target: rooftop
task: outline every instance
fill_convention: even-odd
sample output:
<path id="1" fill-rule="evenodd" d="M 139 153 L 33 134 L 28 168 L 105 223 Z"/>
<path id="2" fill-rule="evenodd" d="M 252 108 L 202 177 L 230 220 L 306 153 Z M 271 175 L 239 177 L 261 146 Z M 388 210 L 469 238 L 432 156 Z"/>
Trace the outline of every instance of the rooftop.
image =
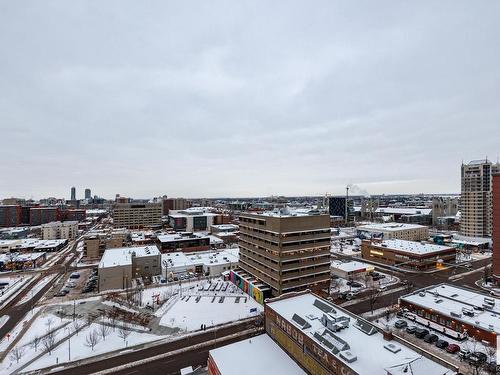
<path id="1" fill-rule="evenodd" d="M 376 327 L 367 321 L 350 313 L 336 305 L 331 304 L 309 293 L 269 302 L 267 306 L 289 321 L 305 335 L 311 339 L 325 351 L 333 355 L 341 362 L 359 374 L 382 375 L 389 374 L 386 369 L 404 364 L 418 359 L 420 363 L 424 364 L 426 369 L 425 375 L 443 375 L 454 374 L 455 372 L 432 360 L 422 356 L 411 348 L 395 340 L 386 341 Z"/>
<path id="2" fill-rule="evenodd" d="M 143 247 L 136 247 L 114 248 L 105 250 L 103 255 L 99 264 L 99 268 L 102 268 L 118 266 L 131 265 L 132 263 L 132 259 L 133 253 L 137 257 L 160 255 L 160 252 L 156 246 L 145 246 Z"/>
<path id="3" fill-rule="evenodd" d="M 376 242 L 372 244 L 403 252 L 420 255 L 428 254 L 432 253 L 446 251 L 454 248 L 446 246 L 420 242 L 403 240 L 385 240 L 379 243 Z"/>
<path id="4" fill-rule="evenodd" d="M 297 375 L 306 374 L 267 334 L 254 337 L 215 349 L 210 350 L 210 356 L 217 365 L 221 375 L 230 375 L 234 374 L 245 375 L 263 374 L 284 375 Z"/>
<path id="5" fill-rule="evenodd" d="M 491 296 L 448 284 L 441 284 L 436 286 L 432 286 L 402 297 L 401 300 L 426 308 L 430 308 L 435 311 L 451 318 L 460 320 L 484 330 L 489 330 L 500 334 L 500 299 Z M 473 314 L 471 316 L 463 314 L 463 309 Z M 492 304 L 488 304 L 485 299 L 495 302 Z"/>
<path id="6" fill-rule="evenodd" d="M 375 223 L 371 224 L 362 225 L 357 227 L 358 230 L 374 231 L 389 232 L 395 232 L 404 230 L 421 229 L 427 227 L 420 225 L 416 224 L 396 223 Z"/>
<path id="7" fill-rule="evenodd" d="M 198 265 L 208 265 L 206 266 L 217 264 L 237 263 L 239 260 L 239 248 L 232 249 L 227 249 L 219 251 L 206 251 L 190 253 L 176 252 L 162 254 L 162 264 L 166 263 L 168 267 L 186 267 Z"/>
<path id="8" fill-rule="evenodd" d="M 348 272 L 363 271 L 367 269 L 372 270 L 374 269 L 374 266 L 366 263 L 355 261 L 344 262 L 338 261 L 332 261 L 331 265 L 332 267 L 333 268 L 341 270 L 345 272 Z"/>

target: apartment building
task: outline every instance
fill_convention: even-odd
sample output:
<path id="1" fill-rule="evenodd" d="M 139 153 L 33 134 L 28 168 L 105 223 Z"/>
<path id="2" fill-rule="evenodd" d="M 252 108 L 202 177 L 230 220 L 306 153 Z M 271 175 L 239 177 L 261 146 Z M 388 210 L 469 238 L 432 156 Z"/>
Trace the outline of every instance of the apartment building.
<path id="1" fill-rule="evenodd" d="M 44 240 L 48 240 L 65 239 L 72 240 L 76 238 L 78 234 L 78 221 L 69 221 L 63 222 L 58 221 L 52 222 L 46 224 L 42 224 L 41 230 L 42 232 L 42 237 Z"/>
<path id="2" fill-rule="evenodd" d="M 29 224 L 32 226 L 37 226 L 48 223 L 61 220 L 61 214 L 59 208 L 55 207 L 30 207 L 29 212 Z"/>
<path id="3" fill-rule="evenodd" d="M 467 164 L 462 164 L 461 169 L 461 196 L 460 209 L 461 213 L 460 224 L 460 230 L 463 235 L 471 237 L 489 237 L 492 233 L 492 174 L 500 172 L 500 164 L 493 164 L 488 159 L 471 161 Z"/>
<path id="4" fill-rule="evenodd" d="M 98 266 L 99 286 L 99 291 L 124 289 L 130 287 L 133 279 L 140 278 L 149 278 L 161 274 L 161 255 L 159 250 L 154 246 L 148 246 L 144 247 L 134 247 L 111 249 L 106 250 Z"/>
<path id="5" fill-rule="evenodd" d="M 162 207 L 162 203 L 116 203 L 114 206 L 113 218 L 115 227 L 138 228 L 148 228 L 161 227 Z"/>
<path id="6" fill-rule="evenodd" d="M 372 224 L 362 225 L 357 227 L 357 232 L 360 237 L 371 238 L 396 239 L 411 241 L 423 241 L 429 239 L 429 231 L 428 227 L 416 224 L 396 223 L 384 223 L 382 224 Z"/>
<path id="7" fill-rule="evenodd" d="M 125 247 L 130 233 L 126 230 L 122 230 L 118 229 L 111 231 L 93 231 L 87 234 L 84 239 L 84 253 L 87 259 L 100 259 L 106 250 L 108 249 Z"/>
<path id="8" fill-rule="evenodd" d="M 262 282 L 271 289 L 271 295 L 276 296 L 287 292 L 309 288 L 317 291 L 329 287 L 330 279 L 330 215 L 322 214 L 297 213 L 284 211 L 286 212 L 265 212 L 260 214 L 248 213 L 241 214 L 239 220 L 240 237 L 239 241 L 240 251 L 240 270 L 234 273 L 242 279 L 247 279 L 247 274 L 252 276 L 252 283 Z"/>

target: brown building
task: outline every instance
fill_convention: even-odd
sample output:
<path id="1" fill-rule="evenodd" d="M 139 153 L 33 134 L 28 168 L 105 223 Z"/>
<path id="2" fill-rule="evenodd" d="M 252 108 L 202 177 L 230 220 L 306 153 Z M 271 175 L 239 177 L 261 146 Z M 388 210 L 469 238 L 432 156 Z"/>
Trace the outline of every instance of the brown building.
<path id="1" fill-rule="evenodd" d="M 115 227 L 138 228 L 148 228 L 161 227 L 162 206 L 161 203 L 116 203 L 114 206 L 113 215 L 114 225 Z"/>
<path id="2" fill-rule="evenodd" d="M 184 210 L 190 207 L 191 207 L 190 203 L 187 199 L 183 198 L 164 198 L 162 201 L 162 209 L 163 215 L 168 215 L 170 210 Z"/>
<path id="3" fill-rule="evenodd" d="M 330 215 L 325 215 L 302 213 L 285 213 L 266 212 L 261 214 L 245 213 L 240 215 L 239 221 L 240 237 L 239 241 L 240 253 L 240 268 L 257 280 L 263 282 L 271 288 L 271 295 L 276 296 L 286 292 L 306 289 L 319 290 L 328 288 L 330 283 Z"/>
<path id="4" fill-rule="evenodd" d="M 492 272 L 497 282 L 500 283 L 500 173 L 498 173 L 493 176 L 492 202 L 493 200 L 493 228 L 492 230 L 493 238 Z"/>
<path id="5" fill-rule="evenodd" d="M 361 247 L 362 258 L 368 260 L 384 264 L 396 266 L 401 266 L 408 269 L 423 270 L 435 268 L 443 263 L 451 263 L 455 261 L 456 255 L 456 249 L 452 247 L 438 245 L 412 241 L 398 240 L 363 240 Z"/>
<path id="6" fill-rule="evenodd" d="M 20 205 L 0 205 L 0 227 L 15 227 L 20 225 L 22 217 L 22 211 Z"/>

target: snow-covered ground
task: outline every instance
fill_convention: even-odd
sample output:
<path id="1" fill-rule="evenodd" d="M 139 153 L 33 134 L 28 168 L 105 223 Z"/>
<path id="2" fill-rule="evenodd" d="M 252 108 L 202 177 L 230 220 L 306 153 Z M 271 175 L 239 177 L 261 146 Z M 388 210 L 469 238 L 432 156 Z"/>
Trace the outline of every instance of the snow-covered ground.
<path id="1" fill-rule="evenodd" d="M 130 331 L 127 338 L 120 337 L 120 330 L 117 326 L 114 330 L 110 327 L 108 328 L 109 332 L 108 336 L 104 340 L 100 335 L 97 343 L 93 349 L 89 346 L 88 338 L 92 331 L 96 333 L 100 331 L 100 323 L 92 323 L 91 325 L 84 328 L 78 334 L 73 335 L 70 339 L 70 343 L 66 340 L 53 350 L 51 354 L 45 354 L 28 366 L 25 370 L 30 371 L 54 365 L 82 359 L 117 350 L 124 349 L 128 346 L 133 346 L 162 339 L 164 337 L 140 332 Z M 71 357 L 69 357 L 69 345 L 71 345 Z"/>
<path id="2" fill-rule="evenodd" d="M 29 301 L 41 290 L 48 284 L 50 283 L 55 279 L 57 275 L 53 274 L 45 277 L 42 279 L 29 291 L 26 294 L 18 303 L 18 305 L 23 304 Z"/>
<path id="3" fill-rule="evenodd" d="M 31 276 L 8 275 L 10 276 L 3 276 L 0 278 L 0 282 L 7 282 L 9 283 L 5 288 L 0 291 L 0 307 L 21 290 L 32 278 Z"/>
<path id="4" fill-rule="evenodd" d="M 160 325 L 172 328 L 181 328 L 182 330 L 189 331 L 199 330 L 203 323 L 208 327 L 242 319 L 257 315 L 263 310 L 262 306 L 248 296 L 201 296 L 191 295 L 178 298 L 161 318 Z M 223 302 L 219 301 L 223 298 Z M 239 303 L 235 302 L 239 299 Z"/>

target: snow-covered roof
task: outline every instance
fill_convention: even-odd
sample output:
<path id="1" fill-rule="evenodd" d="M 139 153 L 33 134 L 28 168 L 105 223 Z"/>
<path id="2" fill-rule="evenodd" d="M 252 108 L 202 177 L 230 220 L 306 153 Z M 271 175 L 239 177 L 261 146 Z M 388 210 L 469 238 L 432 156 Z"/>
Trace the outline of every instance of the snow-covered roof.
<path id="1" fill-rule="evenodd" d="M 254 337 L 215 349 L 210 350 L 210 356 L 216 364 L 221 375 L 232 375 L 236 374 L 241 375 L 267 374 L 280 375 L 298 375 L 307 374 L 266 334 Z"/>
<path id="2" fill-rule="evenodd" d="M 331 267 L 348 273 L 355 272 L 362 272 L 368 269 L 369 270 L 373 270 L 374 266 L 366 263 L 355 261 L 346 262 L 336 261 L 332 261 L 331 263 Z"/>
<path id="3" fill-rule="evenodd" d="M 307 293 L 269 302 L 265 305 L 270 308 L 287 320 L 317 344 L 321 348 L 335 357 L 358 374 L 387 375 L 386 369 L 422 357 L 413 349 L 395 340 L 386 341 L 381 333 L 369 322 L 337 306 L 317 297 L 311 293 Z M 426 375 L 435 375 L 454 374 L 455 372 L 428 358 L 421 358 L 426 363 Z M 334 332 L 326 328 L 322 321 L 323 316 L 338 323 L 347 322 L 347 327 Z M 344 358 L 349 357 L 353 362 L 348 363 Z M 297 321 L 304 321 L 303 325 L 298 324 Z"/>
<path id="4" fill-rule="evenodd" d="M 432 286 L 425 289 L 419 290 L 411 294 L 401 297 L 401 301 L 405 301 L 415 305 L 430 309 L 455 320 L 459 320 L 487 331 L 493 331 L 500 335 L 500 299 L 470 290 L 448 284 L 441 284 L 436 286 Z M 463 315 L 463 309 L 472 311 L 473 316 Z M 493 305 L 486 303 L 485 298 L 491 301 L 495 301 Z M 483 310 L 474 309 L 474 305 L 475 307 Z"/>
<path id="5" fill-rule="evenodd" d="M 140 257 L 149 256 L 159 255 L 161 254 L 157 247 L 153 245 L 148 246 L 140 247 L 132 247 L 118 248 L 106 249 L 99 263 L 99 268 L 102 268 L 118 266 L 131 265 L 132 263 L 132 256 Z"/>
<path id="6" fill-rule="evenodd" d="M 0 240 L 0 247 L 6 247 L 14 249 L 19 249 L 34 248 L 38 249 L 51 248 L 56 247 L 67 242 L 67 239 L 51 240 L 45 240 L 33 238 L 26 239 L 4 240 Z"/>
<path id="7" fill-rule="evenodd" d="M 396 223 L 376 223 L 363 225 L 357 227 L 358 230 L 373 232 L 395 232 L 407 230 L 420 229 L 427 228 L 424 226 L 416 224 Z"/>
<path id="8" fill-rule="evenodd" d="M 219 265 L 231 263 L 237 263 L 239 260 L 239 248 L 234 249 L 229 249 L 218 251 L 200 251 L 191 253 L 175 252 L 162 254 L 162 266 L 166 262 L 168 268 L 189 267 L 200 265 Z"/>
<path id="9" fill-rule="evenodd" d="M 237 231 L 239 227 L 237 225 L 231 224 L 222 224 L 218 225 L 213 225 L 210 227 L 221 231 Z"/>
<path id="10" fill-rule="evenodd" d="M 377 243 L 372 243 L 372 245 L 376 245 L 401 252 L 409 253 L 411 254 L 422 255 L 452 250 L 453 248 L 446 246 L 433 244 L 429 243 L 412 241 L 402 240 L 396 240 L 385 240 L 381 242 Z"/>
<path id="11" fill-rule="evenodd" d="M 380 207 L 382 208 L 377 208 L 375 212 L 377 213 L 386 214 L 391 214 L 412 215 L 430 215 L 432 211 L 432 209 L 424 207 Z"/>

